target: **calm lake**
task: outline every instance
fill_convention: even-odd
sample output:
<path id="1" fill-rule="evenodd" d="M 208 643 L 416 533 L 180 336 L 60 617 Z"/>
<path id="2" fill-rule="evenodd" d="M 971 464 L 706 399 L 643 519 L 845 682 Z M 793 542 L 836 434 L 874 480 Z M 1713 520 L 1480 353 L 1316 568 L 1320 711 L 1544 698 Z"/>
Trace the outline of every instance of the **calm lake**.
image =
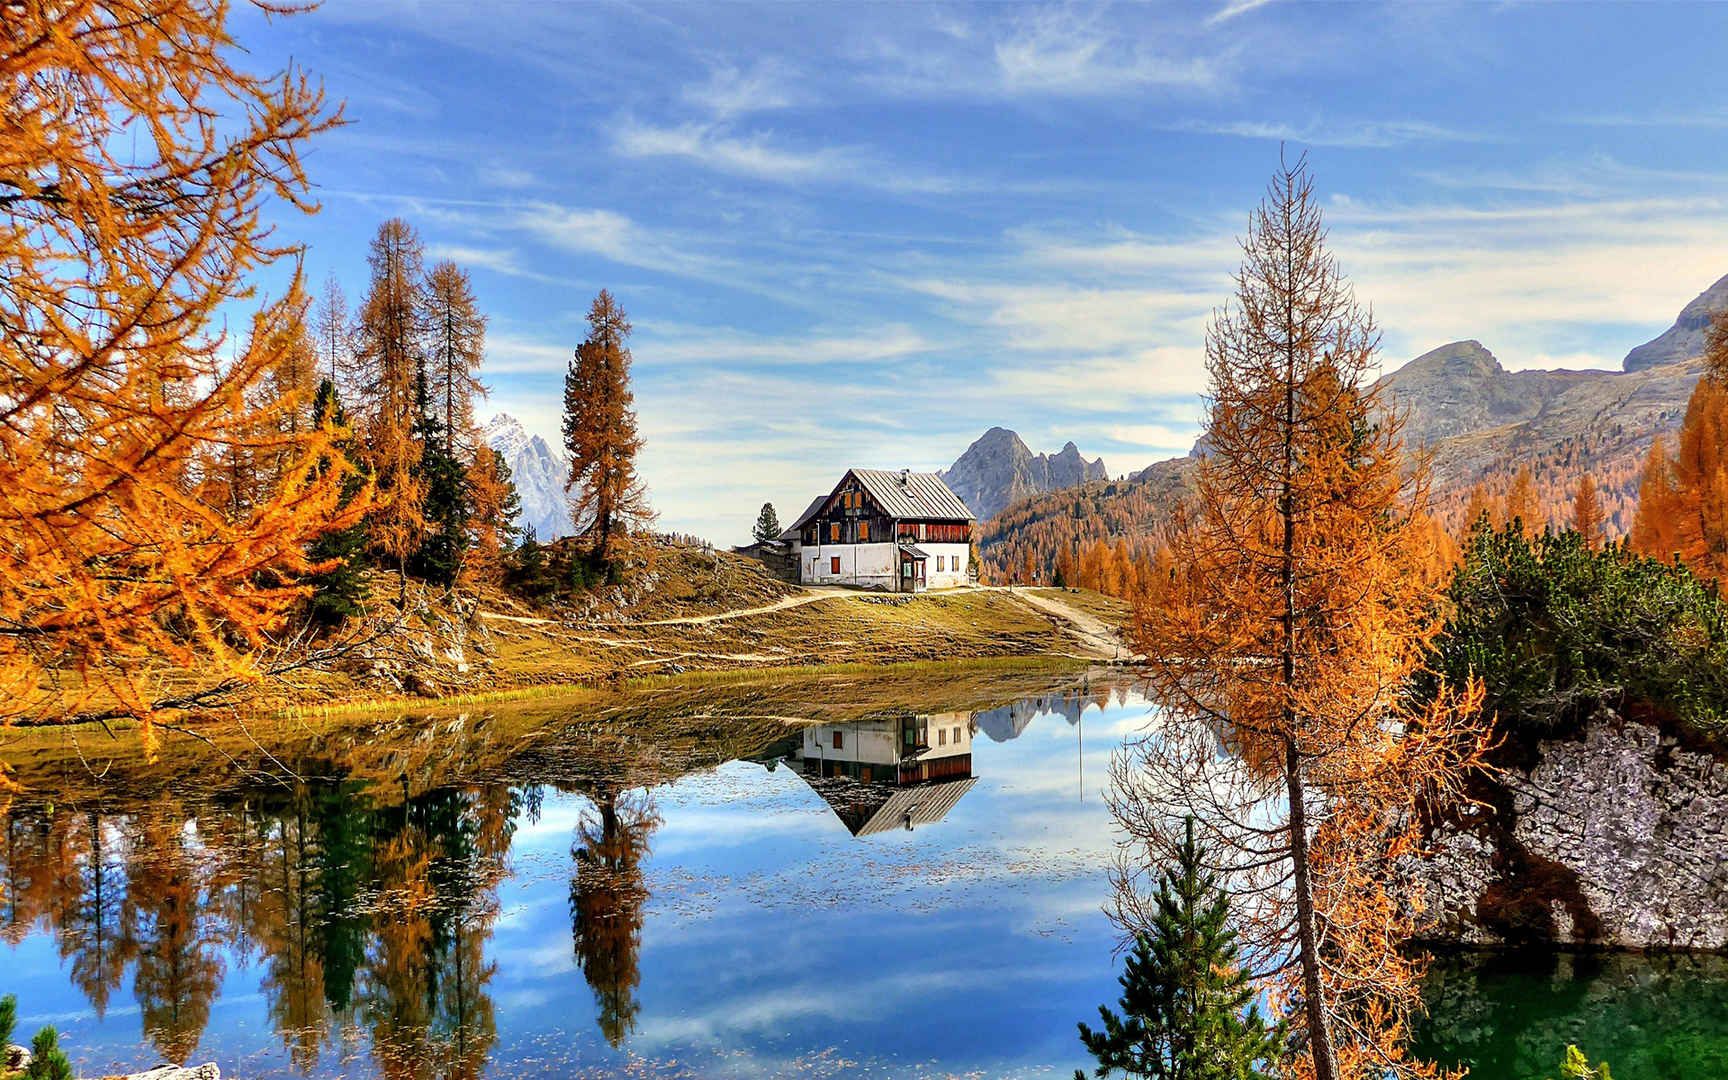
<path id="1" fill-rule="evenodd" d="M 1147 710 L 1124 686 L 1090 682 L 1029 694 L 1024 680 L 1005 680 L 999 697 L 973 690 L 884 705 L 881 690 L 824 681 L 798 706 L 799 687 L 662 694 L 635 711 L 542 705 L 524 714 L 390 718 L 358 731 L 190 750 L 173 768 L 79 746 L 13 748 L 9 755 L 31 785 L 7 819 L 4 878 L 8 992 L 18 994 L 22 1042 L 41 1024 L 56 1024 L 81 1076 L 210 1059 L 232 1077 L 724 1076 L 1067 1077 L 1086 1064 L 1074 1027 L 1116 996 L 1115 932 L 1102 914 L 1114 836 L 1100 792 L 1109 755 Z M 1510 1080 L 1549 1076 L 1567 1040 L 1612 1060 L 1617 1080 L 1700 1080 L 1727 1075 L 1728 977 L 1714 961 L 1666 962 L 1620 957 L 1604 966 L 1565 957 L 1542 966 L 1453 961 L 1437 969 L 1425 1052 Z M 787 715 L 818 720 L 800 732 L 786 726 Z"/>

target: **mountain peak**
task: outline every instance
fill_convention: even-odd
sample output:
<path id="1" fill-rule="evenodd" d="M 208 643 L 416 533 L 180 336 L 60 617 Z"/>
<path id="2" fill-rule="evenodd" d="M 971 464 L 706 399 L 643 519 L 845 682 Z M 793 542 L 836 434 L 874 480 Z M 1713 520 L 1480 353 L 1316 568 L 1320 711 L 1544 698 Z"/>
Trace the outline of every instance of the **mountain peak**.
<path id="1" fill-rule="evenodd" d="M 1654 339 L 1629 351 L 1623 361 L 1623 370 L 1629 372 L 1692 359 L 1703 354 L 1707 329 L 1715 316 L 1728 309 L 1728 275 L 1724 275 L 1686 305 L 1670 328 Z"/>
<path id="2" fill-rule="evenodd" d="M 571 525 L 564 485 L 569 473 L 569 461 L 538 434 L 530 435 L 521 422 L 509 414 L 499 413 L 487 421 L 482 430 L 482 439 L 499 454 L 510 469 L 522 503 L 522 511 L 517 523 L 532 526 L 541 542 L 571 533 Z"/>
<path id="3" fill-rule="evenodd" d="M 1392 379 L 1405 379 L 1420 374 L 1430 374 L 1450 378 L 1491 378 L 1504 373 L 1504 368 L 1493 354 L 1477 340 L 1467 339 L 1444 344 L 1412 360 L 1393 374 Z"/>
<path id="4" fill-rule="evenodd" d="M 1102 458 L 1088 463 L 1071 440 L 1057 454 L 1033 454 L 1016 432 L 996 425 L 975 440 L 950 468 L 939 475 L 983 521 L 994 516 L 1011 503 L 1044 492 L 1069 487 L 1089 480 L 1105 478 L 1106 472 Z"/>

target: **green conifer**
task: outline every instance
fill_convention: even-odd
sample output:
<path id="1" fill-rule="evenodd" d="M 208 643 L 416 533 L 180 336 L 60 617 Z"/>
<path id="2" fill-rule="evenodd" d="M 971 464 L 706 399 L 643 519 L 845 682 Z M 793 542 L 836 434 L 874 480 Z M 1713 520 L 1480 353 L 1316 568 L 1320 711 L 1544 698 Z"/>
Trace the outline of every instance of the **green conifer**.
<path id="1" fill-rule="evenodd" d="M 73 1071 L 68 1057 L 59 1047 L 56 1030 L 50 1025 L 39 1030 L 31 1044 L 32 1059 L 25 1072 L 27 1080 L 73 1080 Z"/>
<path id="2" fill-rule="evenodd" d="M 759 543 L 765 543 L 773 540 L 782 532 L 782 528 L 772 502 L 763 504 L 758 518 L 752 530 L 753 539 Z"/>
<path id="3" fill-rule="evenodd" d="M 8 994 L 0 998 L 0 1051 L 4 1051 L 5 1047 L 10 1046 L 15 1030 L 17 1001 L 15 995 Z"/>
<path id="4" fill-rule="evenodd" d="M 1254 1003 L 1255 991 L 1239 964 L 1235 930 L 1228 928 L 1229 898 L 1217 885 L 1217 877 L 1204 869 L 1204 853 L 1195 838 L 1191 818 L 1177 866 L 1161 874 L 1152 926 L 1137 936 L 1122 977 L 1121 1016 L 1100 1005 L 1101 1031 L 1079 1024 L 1080 1038 L 1099 1063 L 1094 1074 L 1101 1079 L 1119 1071 L 1127 1076 L 1171 1080 L 1263 1080 L 1279 1057 L 1285 1040 L 1282 1025 L 1268 1026 Z"/>
<path id="5" fill-rule="evenodd" d="M 328 569 L 308 577 L 307 582 L 311 587 L 310 614 L 315 621 L 327 626 L 336 625 L 359 613 L 367 592 L 367 585 L 361 573 L 361 560 L 367 541 L 365 523 L 360 523 L 345 529 L 321 535 L 310 547 L 309 556 L 318 563 L 333 563 Z M 313 426 L 322 426 L 327 420 L 338 429 L 346 429 L 345 412 L 333 384 L 325 378 L 314 397 Z M 353 498 L 364 484 L 364 477 L 355 473 L 345 481 L 342 493 L 343 503 Z M 337 445 L 345 454 L 349 449 L 349 439 L 345 436 Z"/>
<path id="6" fill-rule="evenodd" d="M 428 530 L 409 565 L 411 571 L 430 583 L 447 587 L 455 582 L 468 542 L 467 519 L 468 515 L 466 470 L 450 450 L 442 419 L 429 401 L 425 373 L 422 368 L 416 380 L 416 399 L 419 414 L 414 431 L 422 449 L 418 471 L 424 485 L 423 516 Z"/>

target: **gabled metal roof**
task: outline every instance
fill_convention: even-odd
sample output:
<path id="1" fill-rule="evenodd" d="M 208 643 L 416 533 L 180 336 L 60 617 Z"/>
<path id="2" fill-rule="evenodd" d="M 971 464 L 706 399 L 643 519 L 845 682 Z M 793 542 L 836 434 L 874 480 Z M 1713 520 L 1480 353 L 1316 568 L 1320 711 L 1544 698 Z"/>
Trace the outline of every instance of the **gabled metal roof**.
<path id="1" fill-rule="evenodd" d="M 828 499 L 829 495 L 818 495 L 795 521 L 784 529 L 776 538 L 780 540 L 792 540 L 798 538 L 801 527 L 818 512 Z"/>
<path id="2" fill-rule="evenodd" d="M 804 776 L 805 780 L 829 805 L 852 834 L 861 837 L 941 821 L 977 782 L 977 776 L 900 786 L 891 783 L 858 781 L 854 779 Z"/>
<path id="3" fill-rule="evenodd" d="M 853 832 L 860 837 L 897 829 L 930 824 L 942 820 L 965 793 L 977 783 L 976 776 L 960 779 L 900 788 Z"/>
<path id="4" fill-rule="evenodd" d="M 890 517 L 970 521 L 975 519 L 973 513 L 948 487 L 937 474 L 863 469 L 850 469 L 850 474 L 855 476 L 884 513 Z"/>

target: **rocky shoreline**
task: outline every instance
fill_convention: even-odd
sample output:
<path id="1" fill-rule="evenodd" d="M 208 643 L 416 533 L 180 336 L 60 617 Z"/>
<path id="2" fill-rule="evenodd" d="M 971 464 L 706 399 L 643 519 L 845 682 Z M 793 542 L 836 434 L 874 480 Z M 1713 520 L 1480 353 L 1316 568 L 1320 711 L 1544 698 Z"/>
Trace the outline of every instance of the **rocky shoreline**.
<path id="1" fill-rule="evenodd" d="M 1509 769 L 1489 799 L 1434 830 L 1429 852 L 1402 868 L 1422 889 L 1424 904 L 1417 941 L 1432 945 L 1485 947 L 1542 945 L 1554 947 L 1728 951 L 1728 764 L 1709 753 L 1690 749 L 1653 726 L 1602 713 L 1576 738 L 1541 741 L 1528 768 Z"/>

